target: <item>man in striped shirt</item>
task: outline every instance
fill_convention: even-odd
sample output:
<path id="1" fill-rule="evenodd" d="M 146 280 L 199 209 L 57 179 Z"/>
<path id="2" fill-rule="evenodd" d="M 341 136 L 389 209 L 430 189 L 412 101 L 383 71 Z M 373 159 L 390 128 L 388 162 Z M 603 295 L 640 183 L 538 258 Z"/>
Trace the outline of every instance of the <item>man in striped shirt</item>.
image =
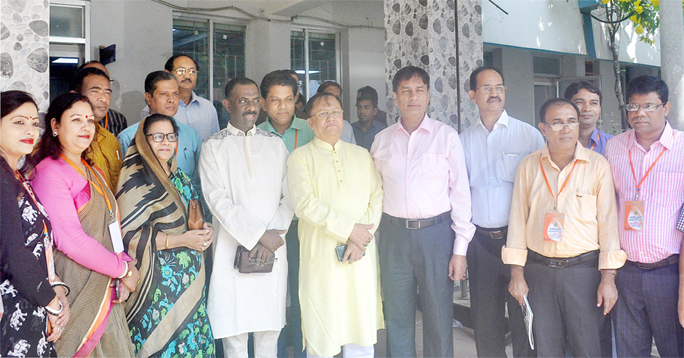
<path id="1" fill-rule="evenodd" d="M 667 84 L 659 78 L 648 76 L 640 76 L 629 82 L 626 93 L 628 117 L 632 129 L 610 140 L 606 149 L 606 156 L 611 165 L 618 202 L 618 224 L 621 246 L 628 256 L 628 261 L 618 272 L 616 283 L 620 296 L 614 310 L 617 356 L 634 357 L 650 357 L 653 336 L 660 356 L 683 357 L 682 319 L 684 308 L 681 302 L 684 297 L 680 283 L 680 255 L 684 234 L 676 229 L 678 219 L 684 203 L 684 133 L 673 129 L 666 119 L 670 109 Z"/>

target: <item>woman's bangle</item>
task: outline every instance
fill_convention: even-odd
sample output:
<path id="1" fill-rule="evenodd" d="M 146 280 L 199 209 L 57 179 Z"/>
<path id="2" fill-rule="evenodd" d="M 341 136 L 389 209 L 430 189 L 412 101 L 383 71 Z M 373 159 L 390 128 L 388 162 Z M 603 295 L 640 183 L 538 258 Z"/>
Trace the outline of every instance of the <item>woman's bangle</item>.
<path id="1" fill-rule="evenodd" d="M 124 261 L 126 266 L 125 271 L 120 275 L 115 278 L 121 279 L 127 276 L 129 272 L 129 266 L 128 262 Z"/>
<path id="2" fill-rule="evenodd" d="M 56 310 L 48 306 L 46 306 L 44 307 L 46 311 L 50 314 L 54 316 L 57 316 L 63 311 L 64 307 L 61 301 L 60 300 L 56 301 L 58 302 L 60 307 L 59 310 Z"/>
<path id="3" fill-rule="evenodd" d="M 169 248 L 169 234 L 167 233 L 166 232 L 165 248 L 166 249 L 168 250 Z"/>
<path id="4" fill-rule="evenodd" d="M 70 292 L 70 288 L 64 282 L 60 281 L 54 281 L 56 282 L 52 282 L 51 285 L 53 288 L 58 286 L 62 286 L 64 288 L 65 292 L 65 296 L 68 296 Z"/>

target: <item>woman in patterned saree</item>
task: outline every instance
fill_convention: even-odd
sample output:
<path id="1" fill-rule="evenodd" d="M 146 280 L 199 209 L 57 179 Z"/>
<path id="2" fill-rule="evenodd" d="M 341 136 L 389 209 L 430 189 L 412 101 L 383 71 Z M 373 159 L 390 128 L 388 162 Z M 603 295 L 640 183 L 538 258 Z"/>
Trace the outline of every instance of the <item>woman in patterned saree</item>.
<path id="1" fill-rule="evenodd" d="M 129 257 L 123 251 L 116 200 L 106 183 L 100 170 L 91 166 L 84 158 L 84 153 L 94 138 L 95 133 L 94 114 L 86 97 L 75 93 L 67 93 L 59 96 L 53 100 L 46 115 L 46 129 L 41 139 L 36 157 L 40 162 L 36 167 L 36 174 L 31 183 L 52 221 L 57 250 L 54 255 L 56 272 L 72 290 L 68 298 L 71 309 L 70 319 L 60 341 L 54 343 L 59 356 L 123 357 L 134 355 L 123 308 L 121 304 L 136 287 L 140 275 Z"/>
<path id="2" fill-rule="evenodd" d="M 20 91 L 7 91 L 1 93 L 0 148 L 0 197 L 2 206 L 0 244 L 0 312 L 4 311 L 0 325 L 0 357 L 10 356 L 53 357 L 57 355 L 53 343 L 60 337 L 69 317 L 66 285 L 55 275 L 52 257 L 52 238 L 51 224 L 26 178 L 32 166 L 25 160 L 22 166 L 19 161 L 32 152 L 40 134 L 38 111 L 33 98 L 27 93 Z M 52 333 L 47 335 L 48 324 Z"/>
<path id="3" fill-rule="evenodd" d="M 205 221 L 198 230 L 189 230 L 190 206 L 192 201 L 202 207 L 199 189 L 194 187 L 189 177 L 177 165 L 175 158 L 178 136 L 178 126 L 172 118 L 161 114 L 153 114 L 142 121 L 124 159 L 117 190 L 117 198 L 121 211 L 124 239 L 129 255 L 136 259 L 141 275 L 140 291 L 133 293 L 125 308 L 137 357 L 161 356 L 166 357 L 215 357 L 214 339 L 206 312 L 206 298 L 204 252 L 212 242 L 214 231 Z"/>

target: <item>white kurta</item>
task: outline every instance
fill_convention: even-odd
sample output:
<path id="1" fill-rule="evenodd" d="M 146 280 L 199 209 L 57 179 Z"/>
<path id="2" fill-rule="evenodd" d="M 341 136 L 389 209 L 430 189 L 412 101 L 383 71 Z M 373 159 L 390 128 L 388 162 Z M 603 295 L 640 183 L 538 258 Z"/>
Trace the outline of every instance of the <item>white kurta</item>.
<path id="1" fill-rule="evenodd" d="M 241 245 L 250 250 L 256 245 L 265 231 L 271 229 L 288 230 L 293 214 L 293 206 L 290 200 L 286 177 L 286 159 L 289 151 L 279 137 L 254 127 L 246 134 L 228 123 L 228 127 L 213 135 L 203 144 L 199 164 L 199 169 L 204 197 L 211 212 L 217 237 L 213 243 L 214 257 L 213 271 L 208 292 L 208 314 L 215 338 L 224 338 L 248 332 L 279 330 L 285 325 L 285 309 L 287 286 L 287 257 L 285 244 L 276 251 L 277 260 L 271 273 L 240 274 L 233 266 L 237 246 Z"/>

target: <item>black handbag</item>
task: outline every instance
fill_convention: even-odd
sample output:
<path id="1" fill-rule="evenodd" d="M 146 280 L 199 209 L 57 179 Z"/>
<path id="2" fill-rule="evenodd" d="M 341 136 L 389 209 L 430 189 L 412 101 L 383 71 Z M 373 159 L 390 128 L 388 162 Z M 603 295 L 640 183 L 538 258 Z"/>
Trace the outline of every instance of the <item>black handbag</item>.
<path id="1" fill-rule="evenodd" d="M 240 244 L 237 248 L 234 262 L 234 266 L 239 272 L 244 274 L 255 273 L 270 273 L 273 269 L 273 265 L 277 260 L 274 253 L 264 262 L 256 258 L 249 258 L 250 251 Z"/>

